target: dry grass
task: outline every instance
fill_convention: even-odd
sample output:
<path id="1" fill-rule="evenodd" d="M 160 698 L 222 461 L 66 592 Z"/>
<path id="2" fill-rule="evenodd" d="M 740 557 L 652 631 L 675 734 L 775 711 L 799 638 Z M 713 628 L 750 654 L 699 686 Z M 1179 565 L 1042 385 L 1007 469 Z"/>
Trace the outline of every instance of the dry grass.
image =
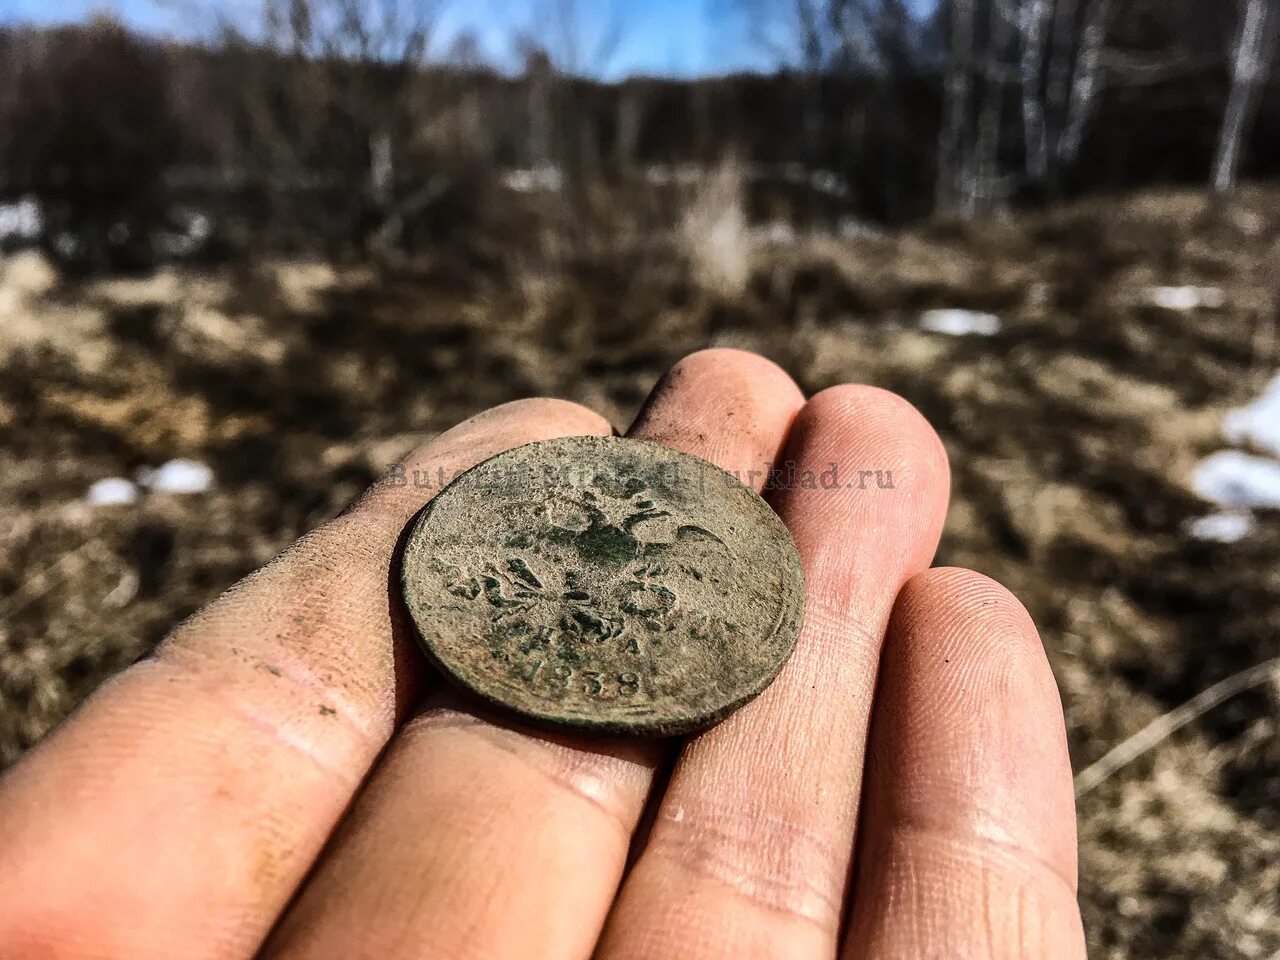
<path id="1" fill-rule="evenodd" d="M 601 256 L 550 274 L 441 267 L 413 276 L 377 276 L 287 265 L 202 277 L 177 271 L 129 284 L 90 283 L 22 293 L 22 316 L 0 322 L 0 761 L 12 761 L 106 676 L 149 648 L 171 624 L 337 509 L 414 441 L 494 402 L 545 392 L 584 401 L 624 425 L 662 369 L 684 352 L 713 343 L 751 347 L 787 365 L 809 391 L 842 381 L 874 382 L 905 394 L 937 424 L 955 468 L 955 497 L 939 561 L 973 566 L 1002 580 L 1025 599 L 1041 628 L 1063 692 L 1073 755 L 1079 770 L 1215 683 L 1275 656 L 1280 616 L 1280 516 L 1264 515 L 1254 536 L 1228 547 L 1189 540 L 1183 525 L 1206 510 L 1187 486 L 1190 467 L 1214 448 L 1223 411 L 1256 395 L 1280 364 L 1275 334 L 1280 192 L 1256 189 L 1214 216 L 1198 195 L 1166 194 L 1096 202 L 983 228 L 941 224 L 907 234 L 741 247 L 747 272 L 725 285 L 692 268 L 679 253 Z M 1258 683 L 1201 712 L 1095 783 L 1080 799 L 1082 899 L 1094 957 L 1271 958 L 1280 952 L 1280 755 L 1276 684 Z M 215 490 L 199 497 L 148 497 L 135 507 L 90 508 L 81 501 L 90 482 L 177 456 L 201 458 L 217 471 Z M 948 338 L 916 329 L 920 310 L 958 306 L 1000 314 L 1005 329 L 993 338 Z M 1222 286 L 1225 306 L 1182 314 L 1145 305 L 1140 291 L 1154 283 Z"/>
<path id="2" fill-rule="evenodd" d="M 733 158 L 725 160 L 696 193 L 684 214 L 680 227 L 680 245 L 694 281 L 702 290 L 727 298 L 739 297 L 744 293 L 750 276 L 751 237 L 744 207 L 744 185 L 741 171 Z"/>

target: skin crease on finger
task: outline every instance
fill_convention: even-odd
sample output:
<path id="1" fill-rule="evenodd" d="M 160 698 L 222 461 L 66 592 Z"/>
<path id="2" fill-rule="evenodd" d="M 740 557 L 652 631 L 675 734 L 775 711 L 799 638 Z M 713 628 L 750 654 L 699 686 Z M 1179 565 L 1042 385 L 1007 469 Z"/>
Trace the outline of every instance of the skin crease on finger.
<path id="1" fill-rule="evenodd" d="M 431 492 L 389 479 L 379 483 L 349 512 L 314 532 L 177 629 L 152 657 L 113 679 L 0 783 L 0 956 L 156 960 L 240 960 L 253 954 L 313 860 L 420 685 L 420 661 L 388 601 L 389 571 L 397 537 Z M 612 432 L 596 414 L 564 401 L 533 400 L 504 405 L 457 426 L 409 457 L 406 470 L 451 475 L 505 448 L 552 436 Z"/>
<path id="2" fill-rule="evenodd" d="M 295 960 L 304 958 L 376 956 L 383 960 L 430 956 L 478 958 L 584 958 L 590 955 L 626 864 L 628 847 L 665 744 L 587 740 L 538 733 L 478 718 L 455 696 L 433 698 L 394 743 L 310 882 L 271 941 L 265 956 Z M 714 350 L 693 355 L 678 363 L 656 388 L 628 435 L 661 442 L 743 473 L 763 468 L 775 456 L 803 399 L 788 376 L 764 358 L 738 351 Z"/>

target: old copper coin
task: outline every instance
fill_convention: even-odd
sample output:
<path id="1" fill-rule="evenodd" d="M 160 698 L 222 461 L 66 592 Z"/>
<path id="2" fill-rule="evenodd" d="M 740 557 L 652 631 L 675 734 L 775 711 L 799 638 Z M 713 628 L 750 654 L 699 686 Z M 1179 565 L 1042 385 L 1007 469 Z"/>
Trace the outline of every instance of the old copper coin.
<path id="1" fill-rule="evenodd" d="M 459 476 L 434 498 L 419 517 L 406 544 L 401 573 L 403 596 L 426 653 L 449 677 L 480 697 L 541 724 L 618 735 L 672 736 L 710 726 L 762 692 L 791 654 L 802 621 L 804 585 L 796 548 L 780 519 L 753 490 L 705 460 L 650 442 L 608 437 L 570 437 L 534 443 L 499 454 Z"/>

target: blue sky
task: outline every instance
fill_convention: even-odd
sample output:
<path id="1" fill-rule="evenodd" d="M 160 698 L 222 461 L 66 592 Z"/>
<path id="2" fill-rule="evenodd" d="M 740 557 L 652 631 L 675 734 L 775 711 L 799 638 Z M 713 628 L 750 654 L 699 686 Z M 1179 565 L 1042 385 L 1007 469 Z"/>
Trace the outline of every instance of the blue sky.
<path id="1" fill-rule="evenodd" d="M 768 69 L 772 63 L 754 39 L 744 17 L 730 14 L 731 0 L 578 0 L 577 44 L 585 51 L 599 49 L 615 23 L 622 25 L 607 60 L 584 53 L 583 69 L 612 78 L 638 73 L 689 76 L 746 69 Z M 537 34 L 546 27 L 549 0 L 446 0 L 437 34 L 437 48 L 443 49 L 462 33 L 474 34 L 488 58 L 501 64 L 512 62 L 513 36 L 521 31 Z M 77 21 L 97 11 L 111 11 L 138 27 L 156 32 L 191 36 L 200 29 L 190 11 L 215 6 L 190 0 L 0 0 L 0 22 L 24 20 L 40 23 Z M 234 10 L 249 23 L 259 5 L 250 0 L 224 0 L 217 7 Z"/>

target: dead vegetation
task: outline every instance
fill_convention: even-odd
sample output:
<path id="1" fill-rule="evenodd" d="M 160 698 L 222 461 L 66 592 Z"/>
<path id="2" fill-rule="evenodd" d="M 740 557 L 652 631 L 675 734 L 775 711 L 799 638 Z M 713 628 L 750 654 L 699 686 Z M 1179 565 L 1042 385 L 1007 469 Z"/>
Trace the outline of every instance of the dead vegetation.
<path id="1" fill-rule="evenodd" d="M 1258 394 L 1280 365 L 1272 255 L 1280 241 L 1280 191 L 1253 189 L 1218 211 L 1197 194 L 1155 194 L 1093 202 L 985 226 L 941 223 L 902 233 L 778 240 L 737 228 L 717 263 L 689 263 L 667 246 L 568 259 L 549 271 L 500 261 L 464 269 L 444 262 L 400 274 L 293 263 L 205 272 L 168 268 L 143 278 L 54 282 L 34 259 L 4 262 L 0 334 L 0 761 L 12 762 L 102 680 L 152 646 L 170 626 L 343 505 L 417 439 L 496 402 L 533 394 L 561 395 L 591 405 L 624 426 L 660 372 L 682 353 L 711 344 L 750 347 L 784 363 L 810 392 L 844 380 L 876 383 L 907 395 L 939 428 L 955 470 L 954 501 L 939 561 L 973 566 L 1002 580 L 1025 600 L 1040 626 L 1061 686 L 1077 769 L 1216 682 L 1275 656 L 1280 618 L 1280 515 L 1263 513 L 1254 534 L 1230 546 L 1191 540 L 1184 525 L 1209 510 L 1188 487 L 1191 467 L 1218 446 L 1223 411 Z M 1098 783 L 1081 797 L 1082 897 L 1094 957 L 1273 958 L 1280 949 L 1280 687 L 1260 682 L 1207 711 Z M 88 486 L 180 456 L 210 464 L 217 482 L 203 495 L 146 494 L 134 505 L 90 506 Z M 994 337 L 949 337 L 920 330 L 920 312 L 939 307 L 987 311 L 1003 320 Z M 1152 306 L 1142 292 L 1156 284 L 1205 284 L 1223 289 L 1222 306 L 1183 311 Z"/>

